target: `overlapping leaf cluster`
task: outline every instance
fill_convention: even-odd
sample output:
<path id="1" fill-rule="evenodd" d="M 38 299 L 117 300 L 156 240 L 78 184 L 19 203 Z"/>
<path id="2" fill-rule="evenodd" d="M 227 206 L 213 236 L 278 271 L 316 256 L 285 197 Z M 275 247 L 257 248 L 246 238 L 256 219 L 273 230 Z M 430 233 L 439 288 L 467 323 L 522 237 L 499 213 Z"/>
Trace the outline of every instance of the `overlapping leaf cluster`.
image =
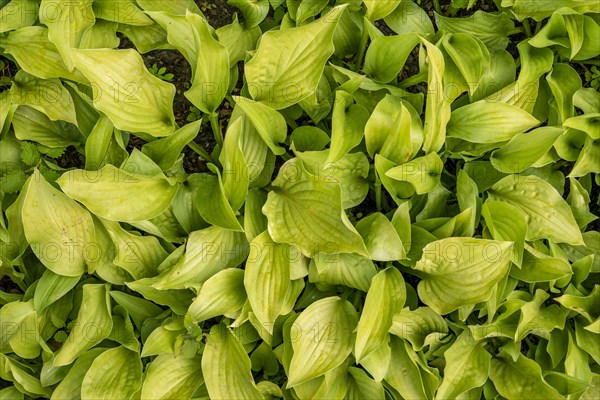
<path id="1" fill-rule="evenodd" d="M 9 90 L 0 93 L 1 165 L 0 276 L 16 288 L 0 293 L 0 398 L 223 399 L 597 399 L 600 394 L 600 238 L 597 226 L 600 144 L 600 94 L 581 78 L 581 70 L 595 64 L 600 51 L 600 3 L 596 0 L 495 0 L 495 10 L 460 18 L 435 13 L 435 25 L 423 9 L 409 0 L 230 0 L 243 17 L 215 31 L 193 1 L 107 0 L 0 0 L 0 51 L 19 66 Z M 213 128 L 217 147 L 203 150 L 194 140 L 203 122 L 177 126 L 173 112 L 174 86 L 150 74 L 140 54 L 156 49 L 178 50 L 192 66 L 191 88 L 184 94 Z M 199 152 L 208 163 L 208 172 L 187 173 L 182 164 L 186 145 Z M 85 156 L 85 165 L 64 170 L 55 160 L 70 146 Z M 137 50 L 119 50 L 119 33 L 131 39 Z M 218 111 L 225 100 L 235 107 L 230 118 L 223 120 Z M 133 135 L 145 141 L 140 150 L 126 146 Z M 451 1 L 455 9 L 473 6 L 476 1 Z M 394 34 L 383 35 L 384 21 Z M 409 63 L 419 71 L 407 75 Z"/>

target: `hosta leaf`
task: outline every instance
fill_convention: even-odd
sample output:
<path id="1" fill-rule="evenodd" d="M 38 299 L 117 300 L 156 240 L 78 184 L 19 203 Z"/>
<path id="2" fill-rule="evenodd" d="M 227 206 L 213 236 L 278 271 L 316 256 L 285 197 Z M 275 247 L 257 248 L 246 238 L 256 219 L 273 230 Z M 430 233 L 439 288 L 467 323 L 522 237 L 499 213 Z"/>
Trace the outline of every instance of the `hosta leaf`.
<path id="1" fill-rule="evenodd" d="M 372 260 L 383 261 L 394 261 L 406 258 L 406 254 L 404 246 L 398 232 L 392 223 L 381 213 L 374 213 L 359 221 L 356 226 L 357 232 L 362 236 L 369 255 Z"/>
<path id="2" fill-rule="evenodd" d="M 472 95 L 477 88 L 485 73 L 490 68 L 490 53 L 482 42 L 465 33 L 455 33 L 444 36 L 443 47 L 445 51 L 456 66 L 469 88 L 469 93 Z"/>
<path id="3" fill-rule="evenodd" d="M 33 108 L 45 114 L 53 121 L 60 120 L 68 122 L 77 125 L 76 113 L 71 95 L 65 87 L 61 84 L 60 80 L 54 79 L 42 80 L 28 74 L 24 71 L 18 71 L 14 78 L 14 83 L 11 89 L 13 104 L 22 104 Z"/>
<path id="4" fill-rule="evenodd" d="M 273 182 L 274 189 L 269 194 L 263 210 L 268 219 L 268 226 L 269 232 L 274 241 L 295 244 L 306 256 L 311 257 L 321 252 L 328 253 L 355 252 L 366 256 L 366 250 L 362 239 L 348 221 L 342 209 L 340 188 L 338 183 L 327 182 L 322 178 L 311 176 L 297 159 L 292 159 L 281 167 L 279 175 Z"/>
<path id="5" fill-rule="evenodd" d="M 443 163 L 438 154 L 434 152 L 426 156 L 414 159 L 404 164 L 392 168 L 386 172 L 386 176 L 395 180 L 409 182 L 415 189 L 418 195 L 430 192 L 439 184 L 441 175 L 443 168 Z"/>
<path id="6" fill-rule="evenodd" d="M 391 357 L 388 371 L 384 380 L 404 398 L 409 399 L 418 399 L 433 398 L 433 394 L 438 383 L 438 379 L 419 357 L 417 353 L 412 350 L 407 342 L 399 338 L 392 336 L 390 341 L 391 351 Z"/>
<path id="7" fill-rule="evenodd" d="M 496 169 L 505 173 L 520 173 L 531 166 L 545 155 L 552 147 L 561 134 L 564 132 L 563 129 L 555 127 L 543 127 L 534 130 L 528 133 L 517 134 L 505 145 L 492 153 L 490 160 Z"/>
<path id="8" fill-rule="evenodd" d="M 236 398 L 259 399 L 264 398 L 257 388 L 252 376 L 250 360 L 238 338 L 223 324 L 218 324 L 211 329 L 202 358 L 202 370 L 209 395 L 213 399 L 229 399 Z"/>
<path id="9" fill-rule="evenodd" d="M 502 279 L 508 271 L 512 249 L 512 243 L 471 238 L 447 238 L 428 244 L 423 251 L 423 256 L 414 268 L 424 277 L 418 286 L 419 296 L 423 302 L 441 314 L 446 314 L 463 306 L 480 302 L 489 298 L 494 285 Z"/>
<path id="10" fill-rule="evenodd" d="M 508 33 L 514 29 L 514 23 L 505 13 L 499 14 L 488 13 L 481 11 L 476 11 L 472 16 L 460 18 L 452 18 L 443 16 L 436 13 L 435 16 L 436 23 L 439 28 L 445 30 L 450 33 L 466 33 L 476 37 L 484 43 L 491 51 L 505 49 L 509 42 Z"/>
<path id="11" fill-rule="evenodd" d="M 365 0 L 364 2 L 367 8 L 367 18 L 373 22 L 377 20 L 381 19 L 387 16 L 397 8 L 401 2 L 401 0 L 387 0 L 383 1 L 379 0 Z"/>
<path id="12" fill-rule="evenodd" d="M 494 240 L 503 241 L 513 241 L 513 253 L 510 260 L 520 267 L 522 263 L 525 239 L 527 234 L 527 221 L 523 212 L 516 207 L 508 203 L 491 200 L 487 200 L 482 207 L 482 215 L 491 234 Z"/>
<path id="13" fill-rule="evenodd" d="M 0 27 L 0 33 L 11 31 L 24 27 L 30 26 L 34 24 L 38 16 L 40 3 L 35 0 L 12 0 L 9 5 L 4 5 L 7 3 L 2 1 L 2 6 L 0 9 L 0 19 L 3 23 Z"/>
<path id="14" fill-rule="evenodd" d="M 147 144 L 142 147 L 142 152 L 151 158 L 164 170 L 171 168 L 187 144 L 193 140 L 199 132 L 202 120 L 199 120 L 182 127 L 168 137 L 156 140 Z"/>
<path id="15" fill-rule="evenodd" d="M 408 341 L 412 346 L 415 351 L 419 351 L 433 340 L 440 339 L 448 333 L 448 326 L 445 320 L 437 313 L 428 307 L 420 307 L 411 311 L 407 306 L 401 312 L 394 315 L 393 319 L 393 323 L 390 329 L 390 333 Z"/>
<path id="16" fill-rule="evenodd" d="M 317 21 L 300 27 L 276 31 L 271 31 L 264 34 L 255 55 L 245 66 L 246 79 L 249 83 L 249 91 L 253 99 L 264 103 L 276 109 L 281 109 L 297 103 L 315 92 L 322 74 L 326 62 L 333 53 L 334 49 L 332 39 L 338 21 L 346 6 L 341 6 L 334 9 L 328 14 Z"/>
<path id="17" fill-rule="evenodd" d="M 362 203 L 368 193 L 368 183 L 367 179 L 369 172 L 369 163 L 365 154 L 361 152 L 347 154 L 336 162 L 327 162 L 330 152 L 326 150 L 318 152 L 317 151 L 300 153 L 296 154 L 308 172 L 314 176 L 323 177 L 326 182 L 339 183 L 341 191 L 342 205 L 343 209 L 348 209 L 357 206 Z"/>
<path id="18" fill-rule="evenodd" d="M 406 297 L 406 290 L 404 280 L 401 273 L 395 267 L 389 267 L 376 275 L 373 279 L 367 295 L 362 313 L 357 328 L 357 334 L 355 348 L 355 355 L 357 363 L 364 357 L 368 355 L 382 345 L 387 337 L 387 333 L 392 325 L 393 316 L 402 310 Z"/>
<path id="19" fill-rule="evenodd" d="M 436 398 L 441 399 L 455 398 L 459 395 L 466 392 L 471 389 L 482 386 L 487 381 L 490 366 L 491 356 L 484 348 L 485 342 L 479 342 L 475 341 L 468 330 L 465 330 L 458 338 L 454 344 L 444 352 L 444 356 L 446 363 L 444 370 L 444 377 L 440 386 L 436 394 Z"/>
<path id="20" fill-rule="evenodd" d="M 508 354 L 501 354 L 500 357 L 495 357 L 491 359 L 490 378 L 498 391 L 503 397 L 508 398 L 520 399 L 525 398 L 563 399 L 559 392 L 543 380 L 540 366 L 534 361 L 519 353 L 515 361 Z"/>
<path id="21" fill-rule="evenodd" d="M 172 107 L 175 90 L 174 86 L 159 79 L 148 72 L 143 63 L 141 56 L 133 50 L 94 49 L 78 50 L 73 49 L 72 54 L 74 63 L 77 69 L 81 71 L 90 82 L 94 91 L 94 106 L 109 117 L 117 129 L 135 132 L 142 132 L 158 137 L 170 135 L 175 129 L 175 120 Z"/>
<path id="22" fill-rule="evenodd" d="M 51 0 L 42 0 L 40 7 L 40 22 L 48 26 L 48 37 L 57 47 L 67 67 L 71 72 L 74 68 L 74 63 L 71 54 L 71 48 L 78 48 L 85 30 L 92 26 L 95 22 L 95 17 L 92 8 L 92 0 L 81 0 L 58 4 Z"/>
<path id="23" fill-rule="evenodd" d="M 364 134 L 364 128 L 369 117 L 367 109 L 363 106 L 354 103 L 353 96 L 342 90 L 337 90 L 335 97 L 332 119 L 332 128 L 330 152 L 327 162 L 334 162 L 338 161 L 361 142 Z"/>
<path id="24" fill-rule="evenodd" d="M 72 198 L 82 203 L 95 214 L 106 219 L 116 221 L 140 221 L 154 218 L 163 212 L 170 204 L 177 191 L 177 186 L 173 186 L 164 176 L 158 175 L 153 177 L 125 171 L 111 165 L 107 165 L 98 171 L 73 170 L 64 174 L 57 181 L 64 192 Z"/>
<path id="25" fill-rule="evenodd" d="M 48 38 L 48 29 L 41 26 L 28 26 L 17 30 L 9 32 L 7 36 L 0 38 L 0 45 L 4 50 L 15 58 L 21 68 L 27 72 L 39 78 L 45 79 L 56 78 L 64 78 L 71 79 L 78 82 L 85 82 L 85 77 L 78 71 L 70 71 L 65 64 L 60 53 L 54 44 Z M 31 54 L 36 54 L 36 57 L 31 57 Z"/>
<path id="26" fill-rule="evenodd" d="M 367 292 L 370 286 L 371 281 L 377 272 L 374 263 L 368 258 L 351 253 L 339 253 L 337 254 L 322 254 L 316 257 L 314 261 L 316 272 L 314 276 L 310 276 L 311 281 L 337 285 L 342 285 Z"/>
<path id="27" fill-rule="evenodd" d="M 49 270 L 46 270 L 38 282 L 38 285 L 34 294 L 34 304 L 36 311 L 41 312 L 47 307 L 63 296 L 73 288 L 78 282 L 81 276 L 69 277 L 56 274 Z"/>
<path id="28" fill-rule="evenodd" d="M 126 399 L 131 397 L 134 393 L 138 391 L 142 383 L 142 365 L 139 354 L 121 346 L 107 350 L 96 358 L 86 373 L 82 383 L 81 394 L 81 399 Z"/>
<path id="29" fill-rule="evenodd" d="M 64 194 L 53 187 L 36 171 L 27 184 L 26 195 L 22 210 L 22 217 L 24 233 L 33 251 L 41 262 L 50 270 L 59 275 L 75 277 L 79 277 L 86 271 L 86 267 L 93 269 L 93 255 L 89 254 L 91 247 L 94 251 L 95 239 L 93 222 L 89 213 L 77 203 Z"/>
<path id="30" fill-rule="evenodd" d="M 562 278 L 572 274 L 571 268 L 568 262 L 560 258 L 552 257 L 545 254 L 532 248 L 526 244 L 521 268 L 511 269 L 511 276 L 525 282 L 547 282 Z"/>
<path id="31" fill-rule="evenodd" d="M 193 393 L 203 382 L 200 357 L 187 358 L 182 355 L 176 356 L 169 354 L 158 355 L 146 369 L 146 374 L 141 391 L 141 399 L 166 399 L 191 398 Z"/>
<path id="32" fill-rule="evenodd" d="M 229 230 L 215 226 L 192 232 L 187 240 L 186 251 L 182 259 L 170 269 L 160 276 L 160 280 L 152 285 L 158 289 L 182 289 L 189 285 L 200 284 L 223 269 L 236 267 L 248 257 L 249 248 L 244 233 Z"/>
<path id="33" fill-rule="evenodd" d="M 145 15 L 143 11 L 138 8 L 134 0 L 94 0 L 93 11 L 97 18 L 121 23 L 121 24 L 137 26 L 152 25 L 152 20 Z"/>
<path id="34" fill-rule="evenodd" d="M 262 103 L 253 101 L 242 97 L 235 97 L 236 103 L 244 112 L 248 117 L 262 139 L 276 155 L 281 155 L 286 151 L 278 145 L 286 140 L 287 133 L 287 125 L 283 115 Z"/>
<path id="35" fill-rule="evenodd" d="M 417 33 L 426 37 L 434 34 L 434 27 L 425 10 L 410 0 L 403 0 L 397 8 L 392 13 L 385 17 L 386 24 L 396 33 L 400 35 L 406 33 Z"/>
<path id="36" fill-rule="evenodd" d="M 377 82 L 386 83 L 393 82 L 402 70 L 410 54 L 414 48 L 420 41 L 419 37 L 413 33 L 408 33 L 400 35 L 379 37 L 373 40 L 369 47 L 365 57 L 365 61 L 364 70 L 365 74 Z"/>
<path id="37" fill-rule="evenodd" d="M 193 74 L 193 79 L 191 88 L 185 92 L 185 96 L 200 110 L 211 115 L 217 108 L 221 103 L 228 92 L 229 82 L 229 55 L 227 49 L 214 38 L 211 34 L 209 24 L 203 17 L 188 11 L 187 20 L 194 28 L 194 42 L 197 56 L 197 60 Z"/>
<path id="38" fill-rule="evenodd" d="M 228 268 L 214 275 L 205 282 L 201 288 L 196 298 L 190 307 L 187 314 L 194 322 L 199 322 L 222 315 L 226 315 L 234 312 L 242 308 L 247 299 L 246 292 L 244 288 L 244 271 L 239 269 Z"/>
<path id="39" fill-rule="evenodd" d="M 379 383 L 370 378 L 364 370 L 358 368 L 350 367 L 348 370 L 348 387 L 347 398 L 353 399 L 354 398 L 360 398 L 376 400 L 381 400 L 385 399 L 383 386 Z"/>
<path id="40" fill-rule="evenodd" d="M 72 331 L 60 350 L 54 358 L 54 366 L 68 365 L 75 361 L 80 354 L 93 347 L 109 335 L 113 325 L 111 314 L 110 299 L 106 284 L 88 284 L 83 286 L 83 296 L 80 308 Z"/>
<path id="41" fill-rule="evenodd" d="M 303 311 L 295 322 L 296 327 L 304 334 L 297 340 L 292 342 L 292 347 L 294 352 L 290 363 L 287 386 L 292 387 L 317 377 L 337 367 L 345 361 L 352 349 L 352 345 L 354 341 L 354 330 L 358 321 L 357 312 L 349 302 L 338 297 L 329 297 L 313 303 Z"/>
<path id="42" fill-rule="evenodd" d="M 476 143 L 496 143 L 505 141 L 510 139 L 517 134 L 522 133 L 536 126 L 540 122 L 528 113 L 517 107 L 505 103 L 482 100 L 477 102 L 470 104 L 453 111 L 448 126 L 448 136 L 457 138 Z"/>
<path id="43" fill-rule="evenodd" d="M 541 238 L 547 238 L 557 243 L 583 244 L 583 240 L 576 222 L 568 205 L 552 185 L 540 178 L 533 175 L 529 176 L 509 175 L 493 185 L 489 192 L 491 199 L 505 202 L 515 206 L 525 213 L 528 226 L 526 240 L 533 240 Z"/>
<path id="44" fill-rule="evenodd" d="M 268 232 L 264 232 L 253 240 L 250 245 L 251 251 L 245 267 L 244 285 L 248 294 L 248 300 L 256 317 L 267 330 L 272 334 L 275 320 L 282 310 L 290 284 L 290 245 L 274 243 Z"/>
<path id="45" fill-rule="evenodd" d="M 426 103 L 423 150 L 427 153 L 439 151 L 443 145 L 446 138 L 446 133 L 447 125 L 452 113 L 450 107 L 446 94 L 442 89 L 444 86 L 443 78 L 445 70 L 445 64 L 442 52 L 439 48 L 426 40 L 421 41 L 427 51 L 428 77 L 428 89 L 431 94 L 427 96 Z"/>

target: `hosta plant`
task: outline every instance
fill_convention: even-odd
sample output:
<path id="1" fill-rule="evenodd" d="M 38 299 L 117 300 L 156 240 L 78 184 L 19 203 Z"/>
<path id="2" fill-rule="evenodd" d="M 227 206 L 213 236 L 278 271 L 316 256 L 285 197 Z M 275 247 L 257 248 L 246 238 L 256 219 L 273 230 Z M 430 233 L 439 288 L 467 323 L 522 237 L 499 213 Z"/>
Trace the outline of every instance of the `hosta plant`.
<path id="1" fill-rule="evenodd" d="M 600 170 L 600 96 L 594 76 L 600 51 L 600 3 L 596 0 L 408 1 L 404 0 L 228 0 L 235 13 L 225 26 L 215 26 L 210 18 L 224 2 L 180 0 L 0 0 L 0 48 L 3 75 L 0 96 L 0 398 L 103 399 L 598 399 L 600 395 L 600 233 L 598 229 Z M 178 55 L 191 72 L 186 83 L 177 67 L 148 60 L 156 49 Z"/>

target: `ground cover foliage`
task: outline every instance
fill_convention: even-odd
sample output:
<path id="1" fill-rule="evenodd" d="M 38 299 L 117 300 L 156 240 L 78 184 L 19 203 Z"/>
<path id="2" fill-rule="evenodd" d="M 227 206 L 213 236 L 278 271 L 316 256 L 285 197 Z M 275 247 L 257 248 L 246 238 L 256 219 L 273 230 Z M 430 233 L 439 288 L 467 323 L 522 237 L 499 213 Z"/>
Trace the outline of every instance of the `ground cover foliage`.
<path id="1" fill-rule="evenodd" d="M 407 0 L 239 0 L 220 1 L 82 0 L 0 0 L 0 203 L 0 398 L 7 399 L 44 398 L 61 399 L 595 399 L 600 398 L 600 234 L 598 230 L 600 153 L 600 96 L 598 92 L 600 41 L 600 3 L 596 0 L 411 1 Z M 165 65 L 157 52 L 168 52 L 177 65 Z"/>

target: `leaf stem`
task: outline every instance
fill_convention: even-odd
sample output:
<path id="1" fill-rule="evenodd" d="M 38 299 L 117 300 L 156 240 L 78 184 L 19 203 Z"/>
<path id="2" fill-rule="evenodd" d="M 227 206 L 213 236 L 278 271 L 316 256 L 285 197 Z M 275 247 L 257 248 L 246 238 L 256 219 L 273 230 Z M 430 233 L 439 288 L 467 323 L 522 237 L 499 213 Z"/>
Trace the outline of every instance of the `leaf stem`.
<path id="1" fill-rule="evenodd" d="M 596 66 L 600 66 L 600 60 L 582 60 L 580 61 L 576 61 L 580 64 L 583 64 Z"/>
<path id="2" fill-rule="evenodd" d="M 215 111 L 215 113 L 209 114 L 209 119 L 213 133 L 215 139 L 218 146 L 222 148 L 223 144 L 223 135 L 218 117 L 218 115 Z"/>
<path id="3" fill-rule="evenodd" d="M 354 67 L 354 72 L 359 72 L 363 63 L 366 51 L 369 38 L 368 27 L 367 29 L 366 22 L 365 21 L 363 28 L 362 36 L 361 39 L 358 53 L 357 54 L 357 58 L 356 63 Z"/>
<path id="4" fill-rule="evenodd" d="M 188 143 L 188 147 L 198 154 L 199 155 L 205 160 L 209 162 L 214 164 L 214 161 L 208 152 L 198 144 L 197 143 L 192 141 Z"/>
<path id="5" fill-rule="evenodd" d="M 375 172 L 376 180 L 374 186 L 375 184 L 375 188 L 376 208 L 379 213 L 380 212 L 382 208 L 382 183 L 377 173 L 378 172 Z"/>
<path id="6" fill-rule="evenodd" d="M 525 33 L 528 38 L 532 37 L 530 22 L 528 18 L 525 18 L 523 21 L 522 25 Z"/>
<path id="7" fill-rule="evenodd" d="M 442 15 L 443 15 L 440 4 L 439 0 L 433 0 L 434 5 L 434 9 L 437 14 Z"/>

